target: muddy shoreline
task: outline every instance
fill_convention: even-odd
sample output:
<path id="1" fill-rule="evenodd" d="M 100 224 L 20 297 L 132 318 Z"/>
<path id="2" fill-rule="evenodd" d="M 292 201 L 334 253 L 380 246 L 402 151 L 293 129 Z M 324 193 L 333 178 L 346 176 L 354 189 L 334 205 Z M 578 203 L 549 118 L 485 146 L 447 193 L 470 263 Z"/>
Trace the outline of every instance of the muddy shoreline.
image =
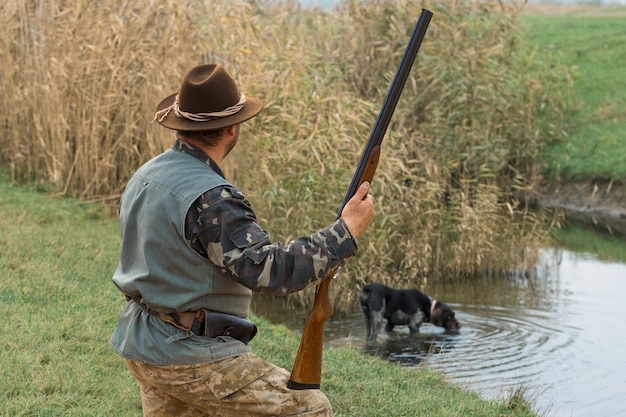
<path id="1" fill-rule="evenodd" d="M 535 202 L 540 206 L 564 213 L 565 221 L 593 228 L 600 232 L 616 236 L 626 237 L 626 185 L 621 181 L 597 180 L 588 180 L 590 181 L 565 182 L 545 184 Z"/>

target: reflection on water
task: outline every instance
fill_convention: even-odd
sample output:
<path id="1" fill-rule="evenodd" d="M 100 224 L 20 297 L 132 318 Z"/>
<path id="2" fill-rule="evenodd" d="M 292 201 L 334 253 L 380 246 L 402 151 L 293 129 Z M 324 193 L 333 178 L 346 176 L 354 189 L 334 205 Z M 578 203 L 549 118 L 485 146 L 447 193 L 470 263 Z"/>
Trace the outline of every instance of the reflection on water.
<path id="1" fill-rule="evenodd" d="M 365 343 L 366 331 L 360 311 L 354 310 L 346 314 L 333 316 L 326 324 L 325 340 L 327 346 L 351 346 L 403 366 L 414 367 L 422 364 L 441 370 L 454 381 L 479 392 L 486 398 L 503 397 L 512 389 L 522 386 L 528 389 L 529 399 L 535 401 L 537 410 L 551 416 L 626 416 L 626 405 L 623 401 L 626 393 L 626 343 L 623 332 L 626 315 L 626 264 L 599 261 L 593 257 L 557 249 L 545 250 L 535 277 L 530 278 L 488 279 L 431 285 L 422 289 L 428 294 L 447 303 L 454 309 L 462 327 L 458 333 L 448 335 L 442 329 L 429 324 L 423 324 L 420 335 L 409 335 L 407 328 L 399 327 L 391 335 L 381 331 L 376 344 Z M 306 311 L 294 322 L 284 324 L 301 332 Z"/>

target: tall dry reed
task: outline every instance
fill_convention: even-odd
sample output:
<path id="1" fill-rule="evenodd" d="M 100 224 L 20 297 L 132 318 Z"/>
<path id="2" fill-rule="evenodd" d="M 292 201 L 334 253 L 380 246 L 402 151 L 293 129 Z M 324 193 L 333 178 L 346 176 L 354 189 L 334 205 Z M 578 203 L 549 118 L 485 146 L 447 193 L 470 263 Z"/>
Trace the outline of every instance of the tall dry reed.
<path id="1" fill-rule="evenodd" d="M 227 176 L 244 190 L 275 240 L 287 240 L 332 222 L 423 4 L 415 0 L 346 1 L 332 13 L 300 9 L 295 2 L 227 1 L 127 1 L 52 0 L 44 2 L 8 0 L 0 6 L 4 36 L 0 41 L 0 111 L 0 156 L 16 178 L 41 180 L 55 193 L 115 203 L 130 175 L 139 165 L 172 144 L 172 133 L 150 122 L 157 102 L 177 89 L 181 76 L 189 67 L 202 62 L 221 62 L 247 93 L 265 100 L 266 107 L 260 116 L 243 125 L 240 143 L 226 163 Z M 533 265 L 536 246 L 545 241 L 548 228 L 545 213 L 530 211 L 523 202 L 540 180 L 535 160 L 544 143 L 557 138 L 562 102 L 555 85 L 567 76 L 561 69 L 536 60 L 523 38 L 515 4 L 481 1 L 453 0 L 430 8 L 435 15 L 384 142 L 382 156 L 372 191 L 378 203 L 375 224 L 359 242 L 360 251 L 332 290 L 345 302 L 353 299 L 359 283 L 375 280 L 395 285 L 418 285 L 421 279 L 492 273 L 522 272 Z M 293 298 L 308 304 L 311 297 Z"/>

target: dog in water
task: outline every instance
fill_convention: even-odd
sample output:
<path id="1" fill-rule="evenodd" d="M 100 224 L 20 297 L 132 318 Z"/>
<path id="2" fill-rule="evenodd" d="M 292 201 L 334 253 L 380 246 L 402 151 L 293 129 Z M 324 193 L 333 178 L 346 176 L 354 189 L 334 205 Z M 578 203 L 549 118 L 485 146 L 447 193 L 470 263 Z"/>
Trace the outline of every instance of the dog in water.
<path id="1" fill-rule="evenodd" d="M 385 318 L 386 322 L 385 330 L 390 333 L 396 325 L 408 325 L 411 333 L 417 333 L 422 323 L 429 322 L 437 326 L 442 327 L 449 331 L 457 331 L 460 327 L 453 310 L 447 305 L 429 297 L 416 289 L 395 289 L 381 284 L 373 283 L 364 286 L 360 293 L 359 299 L 366 323 L 368 341 L 375 341 Z"/>

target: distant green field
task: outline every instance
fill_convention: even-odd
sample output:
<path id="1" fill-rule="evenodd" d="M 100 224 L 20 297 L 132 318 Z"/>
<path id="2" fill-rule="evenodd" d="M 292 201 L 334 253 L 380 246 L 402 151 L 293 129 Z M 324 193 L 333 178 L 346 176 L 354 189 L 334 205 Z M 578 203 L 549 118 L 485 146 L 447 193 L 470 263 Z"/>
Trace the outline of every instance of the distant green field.
<path id="1" fill-rule="evenodd" d="M 578 104 L 566 114 L 568 140 L 547 147 L 543 162 L 546 166 L 548 175 L 553 178 L 574 179 L 604 178 L 613 179 L 626 178 L 626 164 L 623 159 L 626 154 L 626 14 L 607 10 L 607 16 L 575 16 L 555 15 L 525 16 L 524 20 L 530 25 L 531 41 L 537 43 L 540 53 L 553 54 L 569 65 L 574 75 L 573 91 Z"/>

